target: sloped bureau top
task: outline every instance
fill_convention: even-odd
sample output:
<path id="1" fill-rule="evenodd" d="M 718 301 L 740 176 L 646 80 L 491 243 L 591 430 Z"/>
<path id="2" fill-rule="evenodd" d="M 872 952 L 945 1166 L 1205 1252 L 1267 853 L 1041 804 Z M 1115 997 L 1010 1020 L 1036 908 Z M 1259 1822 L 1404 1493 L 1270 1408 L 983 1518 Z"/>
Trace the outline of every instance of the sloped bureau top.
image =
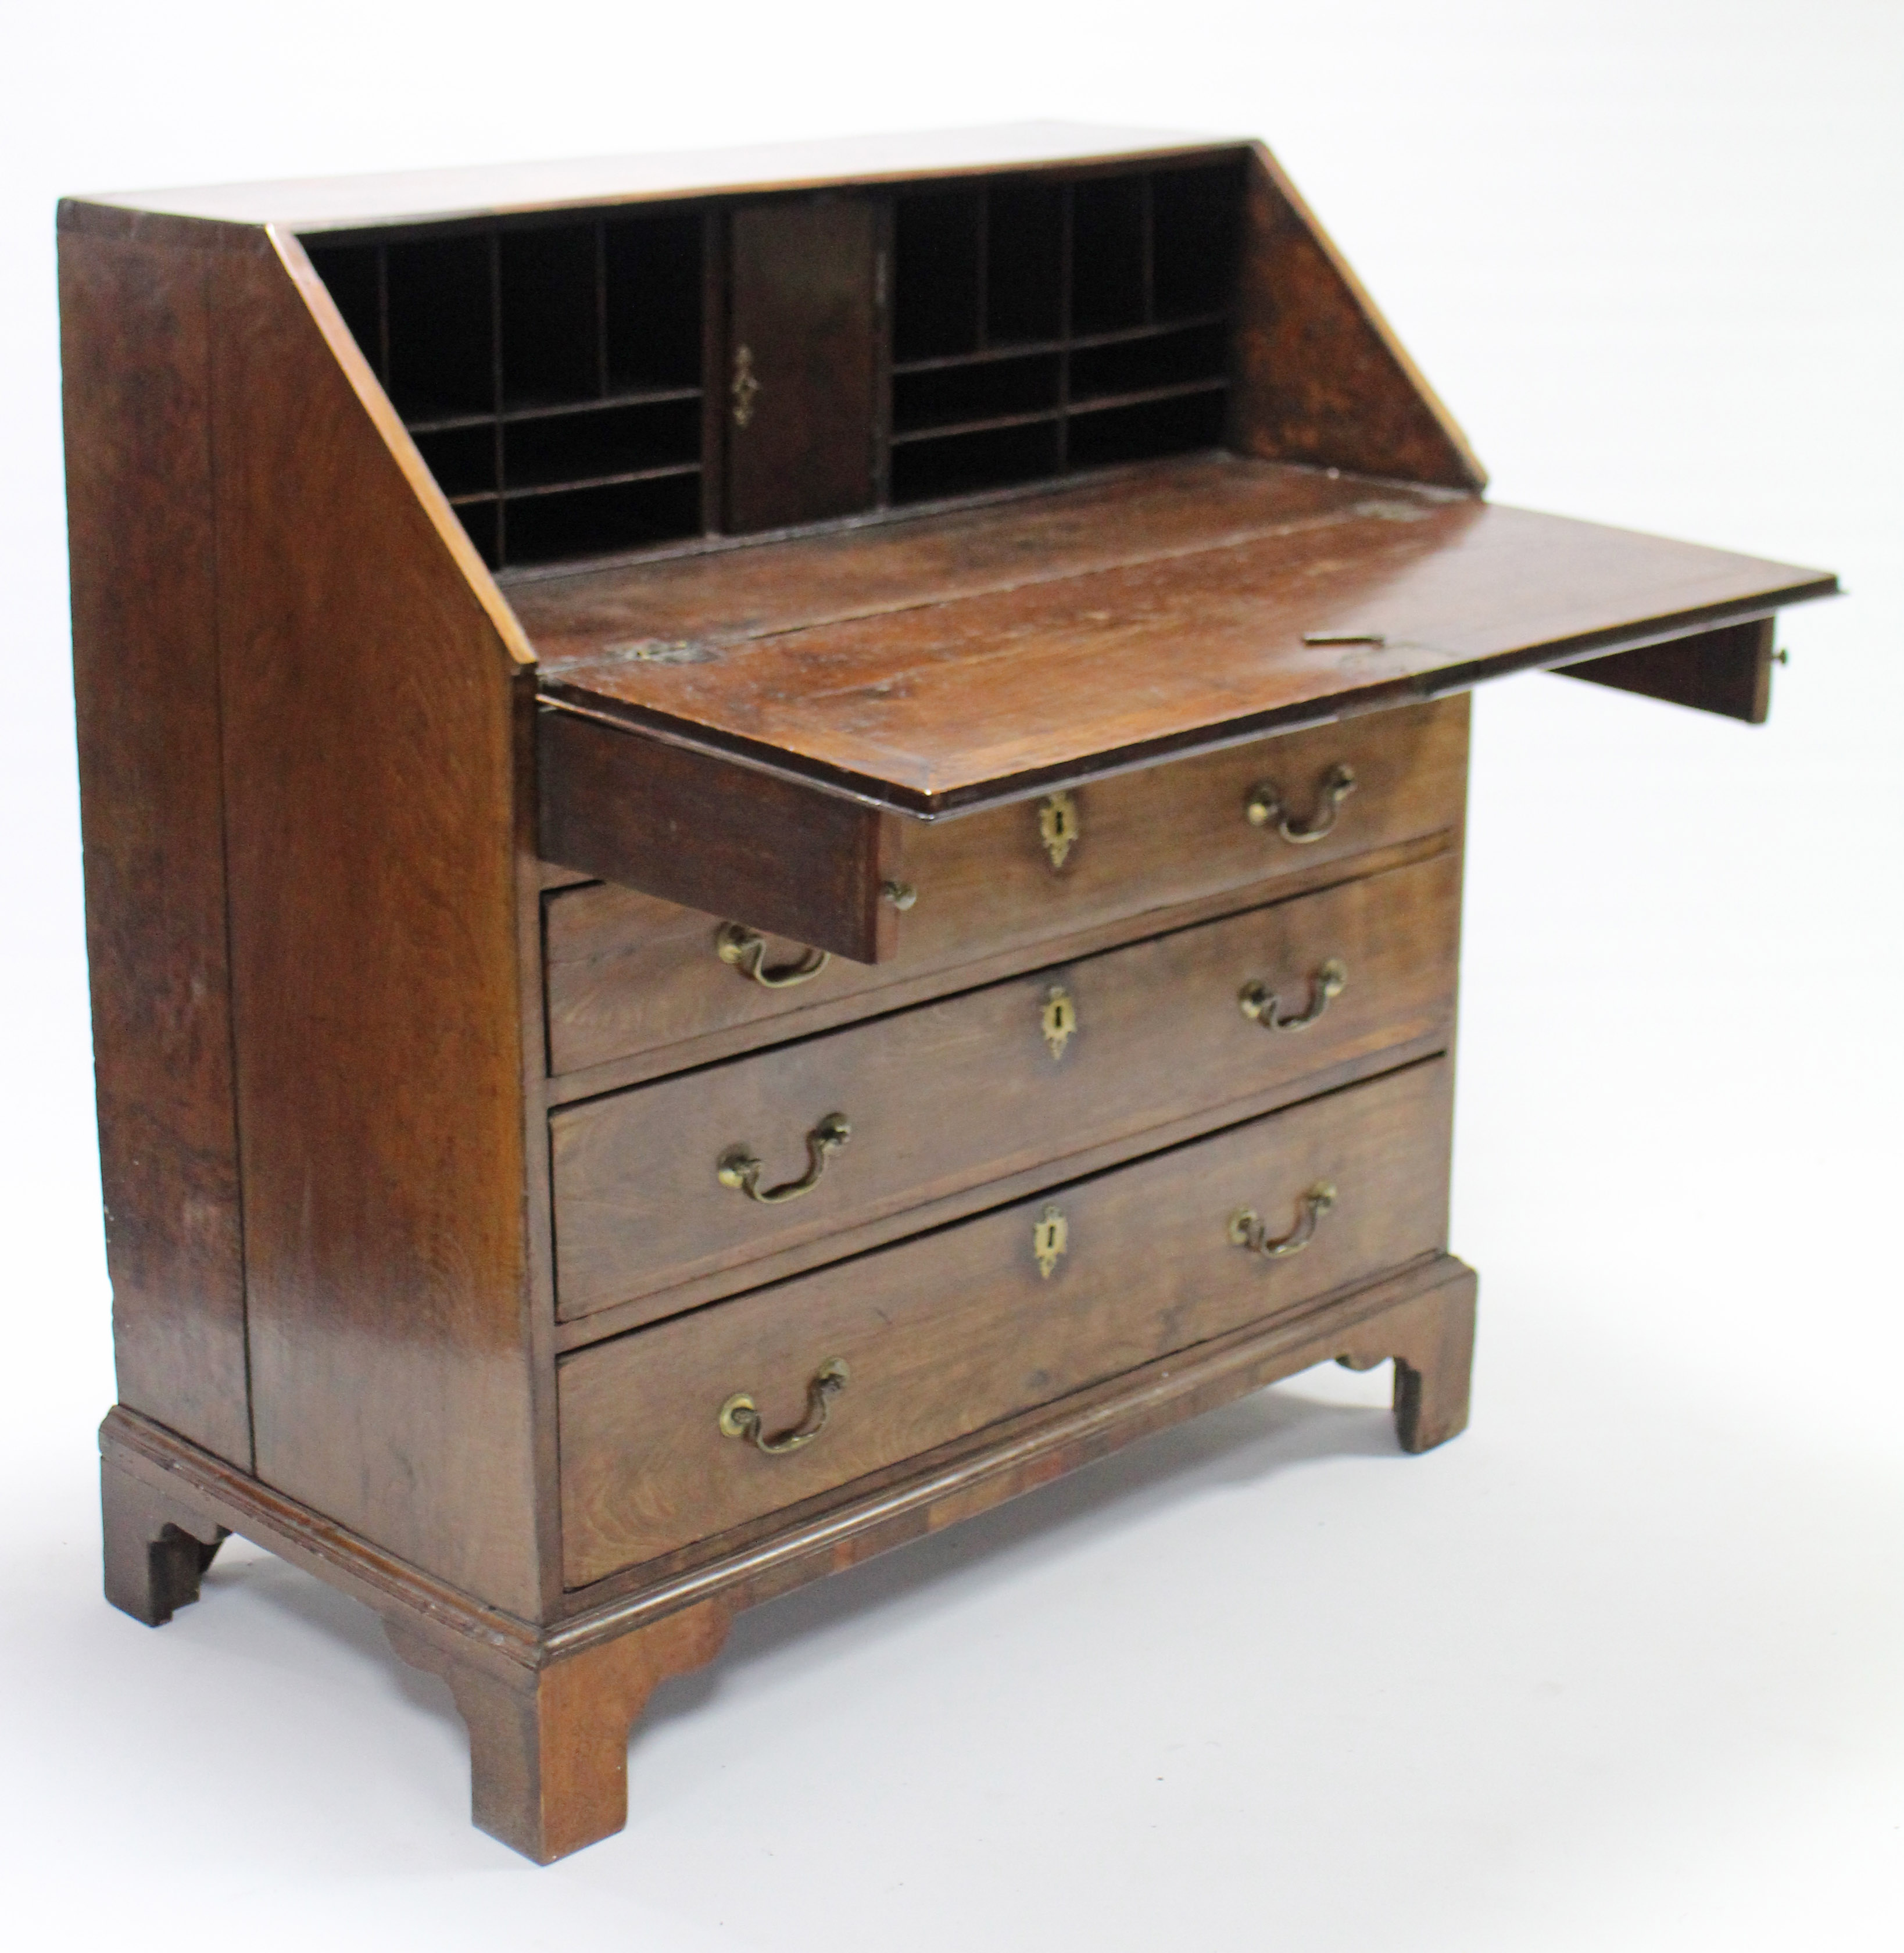
<path id="1" fill-rule="evenodd" d="M 59 216 L 76 694 L 102 1159 L 120 1403 L 104 1431 L 107 1593 L 147 1622 L 186 1603 L 225 1528 L 243 1531 L 380 1609 L 399 1654 L 446 1675 L 471 1728 L 477 1821 L 545 1862 L 620 1824 L 627 1726 L 655 1681 L 709 1658 L 735 1609 L 1010 1496 L 1138 1435 L 1315 1362 L 1395 1362 L 1398 1437 L 1425 1449 L 1465 1422 L 1475 1283 L 1445 1249 L 1468 729 L 1467 686 L 1542 665 L 1752 722 L 1766 715 L 1776 608 L 1833 591 L 1828 575 L 1486 503 L 1481 466 L 1267 150 L 1249 143 L 1046 126 L 684 158 L 635 158 L 68 202 Z"/>
<path id="2" fill-rule="evenodd" d="M 203 291 L 227 395 L 288 441 L 313 397 L 278 346 L 265 357 L 245 307 L 268 306 L 289 343 L 355 397 L 349 440 L 452 559 L 439 565 L 486 618 L 536 694 L 536 847 L 546 861 L 869 963 L 891 954 L 899 820 L 940 819 L 1289 728 L 1459 690 L 1492 676 L 1543 665 L 1752 720 L 1765 713 L 1773 611 L 1836 588 L 1827 574 L 1486 503 L 1480 462 L 1267 149 L 1232 139 L 1041 125 L 722 153 L 155 193 L 63 206 L 70 261 L 219 264 Z M 330 513 L 291 468 L 255 481 L 242 521 L 323 534 Z M 307 593 L 315 636 L 335 635 L 337 601 L 321 581 Z"/>
<path id="3" fill-rule="evenodd" d="M 86 201 L 221 222 L 282 226 L 303 234 L 506 214 L 562 211 L 579 205 L 636 204 L 716 194 L 727 196 L 981 174 L 1034 167 L 1197 152 L 1247 138 L 1044 120 L 1017 124 L 659 152 L 102 193 Z"/>
<path id="4" fill-rule="evenodd" d="M 542 661 L 540 690 L 548 701 L 757 759 L 904 813 L 931 817 L 1279 728 L 1464 688 L 1480 679 L 1698 632 L 1835 590 L 1829 574 L 1487 503 L 1470 496 L 1230 456 L 1199 457 L 1019 500 L 862 529 L 512 585 L 510 597 Z"/>

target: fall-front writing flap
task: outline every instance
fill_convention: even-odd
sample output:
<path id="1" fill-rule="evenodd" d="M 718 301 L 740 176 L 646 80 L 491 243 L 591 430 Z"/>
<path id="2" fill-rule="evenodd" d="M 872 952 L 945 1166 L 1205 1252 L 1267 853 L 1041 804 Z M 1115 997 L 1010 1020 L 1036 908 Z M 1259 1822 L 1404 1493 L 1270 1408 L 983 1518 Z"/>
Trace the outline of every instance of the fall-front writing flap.
<path id="1" fill-rule="evenodd" d="M 1227 456 L 1162 463 L 1082 485 L 947 513 L 521 583 L 509 594 L 540 656 L 545 700 L 757 763 L 900 812 L 932 817 L 1261 732 L 1462 688 L 1512 670 L 1562 664 L 1733 623 L 1836 590 L 1830 574 L 1485 502 L 1469 495 Z"/>

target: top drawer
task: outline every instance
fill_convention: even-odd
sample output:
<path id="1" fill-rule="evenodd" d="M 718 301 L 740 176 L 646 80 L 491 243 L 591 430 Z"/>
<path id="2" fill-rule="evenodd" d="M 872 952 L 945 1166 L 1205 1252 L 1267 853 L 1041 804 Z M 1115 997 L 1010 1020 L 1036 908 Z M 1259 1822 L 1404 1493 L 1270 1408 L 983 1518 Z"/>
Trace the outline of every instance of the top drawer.
<path id="1" fill-rule="evenodd" d="M 1161 910 L 1289 879 L 1329 861 L 1448 829 L 1462 817 L 1469 707 L 1466 694 L 1346 721 L 1110 779 L 1056 795 L 941 823 L 903 823 L 894 872 L 916 895 L 899 919 L 897 954 L 875 965 L 820 959 L 796 942 L 724 926 L 723 920 L 608 883 L 560 891 L 546 898 L 545 942 L 550 1067 L 558 1076 L 644 1053 L 656 1056 L 653 1071 L 700 1060 L 695 1042 L 758 1027 L 763 1036 L 797 1036 L 889 1006 L 888 992 L 942 974 L 949 988 L 976 965 Z"/>

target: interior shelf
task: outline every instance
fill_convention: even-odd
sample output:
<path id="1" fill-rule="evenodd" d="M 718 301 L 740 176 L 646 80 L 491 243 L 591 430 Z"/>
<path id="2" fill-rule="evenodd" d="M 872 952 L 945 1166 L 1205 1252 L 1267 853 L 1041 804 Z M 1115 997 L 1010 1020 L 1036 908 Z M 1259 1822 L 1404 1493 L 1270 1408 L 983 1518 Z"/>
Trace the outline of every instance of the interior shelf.
<path id="1" fill-rule="evenodd" d="M 1120 172 L 1065 181 L 1013 180 L 902 195 L 896 201 L 891 497 L 899 505 L 1219 444 L 1223 438 L 1240 177 L 1233 165 Z"/>
<path id="2" fill-rule="evenodd" d="M 609 212 L 456 227 L 440 235 L 313 243 L 312 262 L 477 548 L 492 568 L 631 550 L 702 532 L 704 217 L 698 212 L 631 217 Z"/>
<path id="3" fill-rule="evenodd" d="M 498 569 L 636 553 L 716 530 L 732 491 L 722 431 L 728 417 L 730 272 L 740 216 L 700 206 L 502 218 L 314 238 L 306 247 L 350 330 L 485 562 Z M 877 194 L 891 217 L 891 303 L 877 312 L 885 411 L 875 417 L 870 503 L 906 506 L 1060 478 L 1072 472 L 1219 446 L 1223 439 L 1242 176 L 1240 158 L 1004 176 Z"/>

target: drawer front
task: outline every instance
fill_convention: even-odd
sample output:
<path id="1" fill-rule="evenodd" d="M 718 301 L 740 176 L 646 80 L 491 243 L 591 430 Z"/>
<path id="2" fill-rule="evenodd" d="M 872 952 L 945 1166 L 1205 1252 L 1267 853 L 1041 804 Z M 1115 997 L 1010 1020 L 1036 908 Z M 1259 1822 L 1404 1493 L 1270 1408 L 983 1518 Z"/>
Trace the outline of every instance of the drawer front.
<path id="1" fill-rule="evenodd" d="M 572 1588 L 763 1516 L 1113 1375 L 1404 1265 L 1445 1243 L 1451 1080 L 1445 1061 L 1427 1061 L 962 1224 L 578 1353 L 559 1370 L 565 1578 Z M 738 1393 L 750 1396 L 768 1443 L 811 1422 L 816 1394 L 825 1412 L 825 1427 L 807 1444 L 772 1455 L 755 1448 L 743 1409 L 722 1429 L 722 1409 Z M 1271 1256 L 1263 1246 L 1308 1230 L 1306 1246 Z M 835 1393 L 813 1385 L 835 1363 L 848 1373 Z"/>
<path id="2" fill-rule="evenodd" d="M 1401 869 L 1175 933 L 559 1111 L 551 1119 L 559 1308 L 569 1318 L 639 1298 L 825 1236 L 1315 1076 L 1327 1068 L 1450 1031 L 1458 943 L 1459 857 L 1451 851 Z M 766 1202 L 735 1183 L 734 1155 L 756 1160 L 756 1190 L 771 1195 L 810 1179 L 804 1193 Z M 826 1122 L 838 1115 L 850 1136 L 829 1148 Z"/>
<path id="3" fill-rule="evenodd" d="M 833 958 L 816 976 L 770 988 L 720 955 L 722 920 L 610 884 L 560 892 L 547 899 L 545 937 L 550 1063 L 557 1075 L 756 1024 L 766 1035 L 799 1035 L 801 1013 L 837 1010 L 851 998 L 876 1011 L 880 989 L 1180 903 L 1193 902 L 1455 826 L 1461 818 L 1467 745 L 1468 702 L 1464 696 L 1305 731 L 1195 760 L 1173 763 L 1074 789 L 1048 848 L 1044 803 L 1035 801 L 941 824 L 903 823 L 897 873 L 918 891 L 916 904 L 898 918 L 898 953 L 875 966 Z M 797 944 L 767 936 L 758 952 L 763 973 L 782 980 L 814 960 Z M 1256 788 L 1272 783 L 1286 811 L 1252 826 L 1247 811 Z M 1326 782 L 1343 764 L 1354 774 L 1354 790 L 1331 806 Z M 1320 809 L 1327 829 L 1314 839 L 1286 839 L 1317 823 Z"/>

